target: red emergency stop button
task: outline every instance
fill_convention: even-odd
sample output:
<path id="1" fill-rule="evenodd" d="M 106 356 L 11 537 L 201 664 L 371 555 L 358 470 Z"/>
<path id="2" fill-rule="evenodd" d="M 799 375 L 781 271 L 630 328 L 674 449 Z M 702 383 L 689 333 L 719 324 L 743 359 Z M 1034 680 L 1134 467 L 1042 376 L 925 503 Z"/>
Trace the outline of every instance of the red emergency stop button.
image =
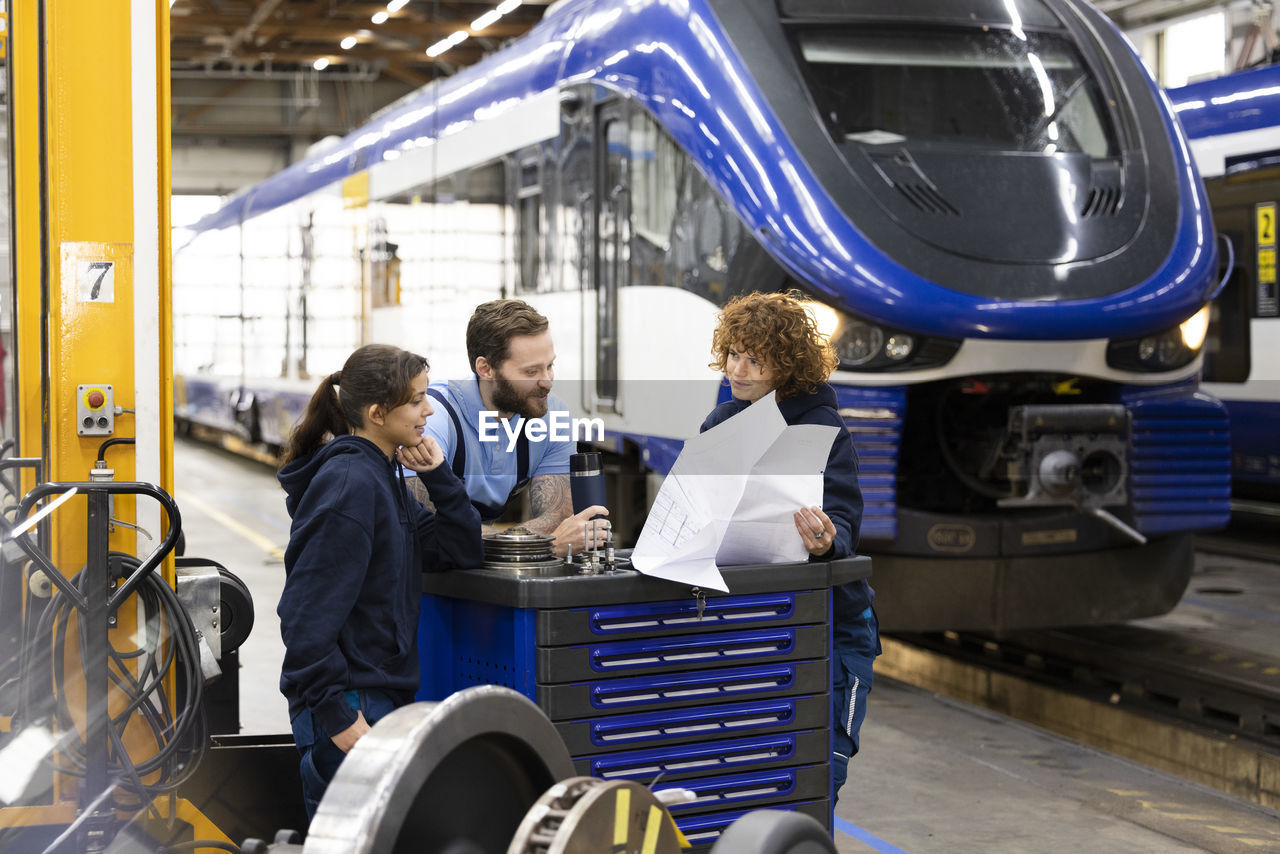
<path id="1" fill-rule="evenodd" d="M 87 404 L 90 408 L 97 409 L 102 407 L 105 402 L 105 394 L 100 390 L 94 389 L 89 391 L 86 397 Z"/>

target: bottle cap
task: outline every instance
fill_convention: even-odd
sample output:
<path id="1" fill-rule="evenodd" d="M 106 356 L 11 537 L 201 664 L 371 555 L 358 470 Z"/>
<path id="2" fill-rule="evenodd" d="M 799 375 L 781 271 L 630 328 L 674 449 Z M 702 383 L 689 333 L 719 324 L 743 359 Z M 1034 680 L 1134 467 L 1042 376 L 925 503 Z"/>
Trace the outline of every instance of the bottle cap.
<path id="1" fill-rule="evenodd" d="M 570 458 L 570 472 L 572 476 L 592 476 L 601 474 L 601 455 L 596 452 L 573 453 Z"/>

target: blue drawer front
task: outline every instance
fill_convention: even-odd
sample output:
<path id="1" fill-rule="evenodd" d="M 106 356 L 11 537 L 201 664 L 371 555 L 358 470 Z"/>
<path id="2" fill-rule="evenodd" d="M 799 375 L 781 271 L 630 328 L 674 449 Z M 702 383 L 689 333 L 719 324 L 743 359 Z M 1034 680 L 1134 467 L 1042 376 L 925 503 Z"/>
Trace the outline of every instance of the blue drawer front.
<path id="1" fill-rule="evenodd" d="M 697 800 L 669 806 L 671 814 L 703 812 L 726 808 L 749 808 L 779 801 L 821 797 L 827 793 L 830 785 L 830 766 L 823 764 L 782 768 L 730 775 L 680 781 L 669 785 L 660 784 L 653 786 L 654 792 L 677 788 L 688 789 L 697 794 Z"/>
<path id="2" fill-rule="evenodd" d="M 661 636 L 678 632 L 726 630 L 741 626 L 760 627 L 788 623 L 814 623 L 827 621 L 827 590 L 809 590 L 733 596 L 710 596 L 705 599 L 704 613 L 700 617 L 693 597 L 678 600 L 541 611 L 538 616 L 538 643 L 547 646 L 590 643 L 598 639 L 617 639 Z"/>
<path id="3" fill-rule="evenodd" d="M 563 685 L 538 685 L 537 702 L 554 721 L 587 716 L 600 712 L 619 712 L 640 709 L 672 708 L 716 702 L 762 698 L 782 695 L 819 693 L 826 690 L 830 680 L 830 665 L 827 659 L 814 660 L 611 679 Z"/>
<path id="4" fill-rule="evenodd" d="M 751 735 L 782 731 L 825 728 L 830 724 L 829 694 L 730 704 L 726 704 L 605 717 L 556 723 L 556 727 L 574 757 L 637 746 L 658 746 L 717 738 Z"/>
<path id="5" fill-rule="evenodd" d="M 789 732 L 749 738 L 712 741 L 649 750 L 629 751 L 600 755 L 577 761 L 578 769 L 587 775 L 607 779 L 629 779 L 648 782 L 659 777 L 666 781 L 726 772 L 740 772 L 748 768 L 763 768 L 784 765 L 816 764 L 826 760 L 829 749 L 829 736 L 826 730 L 810 730 L 801 732 Z"/>
<path id="6" fill-rule="evenodd" d="M 783 627 L 741 632 L 721 632 L 613 642 L 582 646 L 538 648 L 538 683 L 565 682 L 590 679 L 600 674 L 637 675 L 643 673 L 706 668 L 740 662 L 809 659 L 825 657 L 827 645 L 827 625 L 815 625 Z"/>

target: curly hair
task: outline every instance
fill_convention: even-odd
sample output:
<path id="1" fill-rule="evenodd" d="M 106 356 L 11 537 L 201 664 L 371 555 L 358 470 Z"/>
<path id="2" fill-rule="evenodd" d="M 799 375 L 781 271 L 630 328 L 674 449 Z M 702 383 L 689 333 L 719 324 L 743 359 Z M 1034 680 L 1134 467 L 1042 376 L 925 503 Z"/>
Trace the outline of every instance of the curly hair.
<path id="1" fill-rule="evenodd" d="M 741 350 L 761 362 L 774 372 L 779 398 L 812 392 L 829 377 L 839 361 L 829 340 L 820 333 L 815 318 L 803 305 L 798 291 L 784 293 L 750 293 L 733 298 L 722 310 L 713 336 L 711 368 L 723 372 L 726 368 L 729 349 Z"/>

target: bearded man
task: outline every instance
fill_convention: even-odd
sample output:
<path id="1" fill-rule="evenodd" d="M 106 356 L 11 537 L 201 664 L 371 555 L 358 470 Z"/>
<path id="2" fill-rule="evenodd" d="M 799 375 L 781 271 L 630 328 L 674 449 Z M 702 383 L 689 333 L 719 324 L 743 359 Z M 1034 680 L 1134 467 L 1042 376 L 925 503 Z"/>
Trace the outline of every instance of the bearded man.
<path id="1" fill-rule="evenodd" d="M 483 303 L 475 309 L 466 329 L 467 352 L 474 375 L 469 379 L 431 385 L 429 392 L 436 406 L 425 427 L 440 446 L 449 465 L 465 485 L 470 499 L 486 524 L 500 517 L 528 487 L 530 516 L 521 523 L 535 533 L 553 535 L 556 554 L 563 556 L 570 547 L 576 553 L 599 543 L 584 543 L 584 521 L 608 513 L 606 508 L 594 505 L 573 516 L 568 459 L 575 449 L 574 441 L 556 440 L 544 423 L 540 429 L 528 429 L 550 412 L 568 412 L 563 401 L 551 393 L 556 355 L 547 318 L 521 300 L 504 299 Z M 602 541 L 608 532 L 608 520 L 601 520 L 595 535 Z"/>

